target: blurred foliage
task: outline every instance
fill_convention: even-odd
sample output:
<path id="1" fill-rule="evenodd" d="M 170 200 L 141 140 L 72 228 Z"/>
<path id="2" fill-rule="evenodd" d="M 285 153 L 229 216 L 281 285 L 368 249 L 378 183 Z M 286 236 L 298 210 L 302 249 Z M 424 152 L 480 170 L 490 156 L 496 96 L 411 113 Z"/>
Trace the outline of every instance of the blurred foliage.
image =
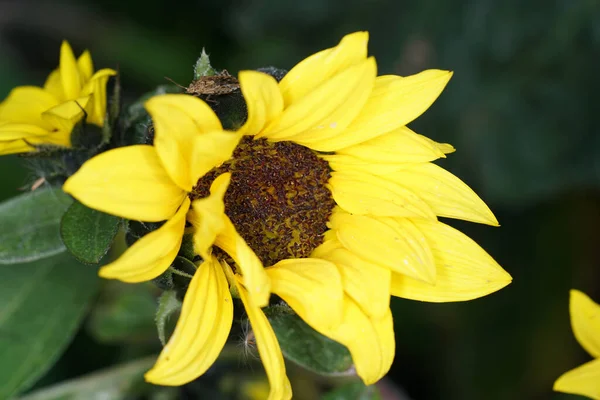
<path id="1" fill-rule="evenodd" d="M 457 304 L 429 304 L 403 300 L 393 301 L 398 353 L 390 377 L 414 399 L 478 400 L 483 399 L 575 399 L 579 397 L 552 393 L 552 383 L 561 373 L 588 360 L 571 333 L 568 312 L 568 290 L 573 286 L 600 300 L 600 255 L 597 249 L 600 226 L 600 133 L 595 118 L 598 110 L 600 43 L 600 3 L 592 0 L 522 1 L 475 0 L 447 2 L 440 0 L 307 0 L 302 2 L 211 0 L 194 2 L 89 0 L 53 2 L 13 0 L 0 2 L 0 96 L 4 97 L 12 87 L 22 84 L 42 84 L 47 73 L 56 66 L 59 43 L 65 37 L 78 49 L 90 48 L 97 66 L 117 66 L 122 75 L 125 103 L 167 81 L 166 76 L 185 86 L 192 80 L 192 65 L 205 46 L 215 67 L 235 74 L 237 70 L 271 66 L 287 68 L 313 52 L 334 45 L 343 34 L 356 30 L 371 31 L 370 52 L 377 57 L 379 72 L 406 75 L 429 67 L 455 70 L 453 80 L 435 105 L 410 127 L 422 134 L 455 145 L 458 151 L 440 164 L 465 180 L 489 203 L 503 226 L 497 229 L 452 222 L 488 250 L 514 277 L 514 283 L 498 293 L 476 301 Z M 102 344 L 83 331 L 40 386 L 159 350 L 159 341 Z M 0 157 L 0 179 L 3 199 L 15 195 L 19 187 L 32 184 L 28 171 L 17 168 L 16 157 Z M 126 310 L 132 304 L 144 311 L 148 300 L 113 299 L 116 305 L 107 306 L 102 299 L 112 290 L 106 286 L 89 326 L 97 325 L 99 310 Z M 134 318 L 132 330 L 141 329 L 142 321 Z"/>

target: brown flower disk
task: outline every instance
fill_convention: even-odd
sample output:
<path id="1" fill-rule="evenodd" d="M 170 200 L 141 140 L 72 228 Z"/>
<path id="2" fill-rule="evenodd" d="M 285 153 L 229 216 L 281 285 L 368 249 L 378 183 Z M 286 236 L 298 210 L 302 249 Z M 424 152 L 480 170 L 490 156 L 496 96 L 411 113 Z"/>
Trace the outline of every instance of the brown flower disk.
<path id="1" fill-rule="evenodd" d="M 262 261 L 265 266 L 270 266 L 283 259 L 308 257 L 315 248 L 323 242 L 323 234 L 327 229 L 326 224 L 335 204 L 326 185 L 330 177 L 328 163 L 320 158 L 310 149 L 291 142 L 270 142 L 265 139 L 256 140 L 246 135 L 235 150 L 232 158 L 200 179 L 191 194 L 192 200 L 205 197 L 209 194 L 209 186 L 217 176 L 226 172 L 232 172 L 231 182 L 224 198 L 225 211 L 239 233 Z"/>

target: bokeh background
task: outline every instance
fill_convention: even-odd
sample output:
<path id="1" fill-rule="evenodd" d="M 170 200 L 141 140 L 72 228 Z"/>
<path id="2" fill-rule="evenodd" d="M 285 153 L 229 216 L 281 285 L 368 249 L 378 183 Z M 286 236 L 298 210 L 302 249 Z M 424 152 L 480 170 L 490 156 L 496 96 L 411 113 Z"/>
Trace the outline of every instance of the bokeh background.
<path id="1" fill-rule="evenodd" d="M 576 400 L 581 397 L 552 393 L 552 382 L 563 372 L 589 360 L 571 333 L 568 310 L 569 288 L 578 288 L 600 302 L 600 129 L 598 124 L 600 83 L 600 2 L 593 0 L 505 0 L 444 1 L 440 0 L 320 0 L 284 1 L 232 0 L 187 1 L 140 0 L 122 1 L 98 0 L 58 1 L 4 0 L 0 1 L 0 98 L 4 98 L 13 86 L 28 84 L 41 85 L 49 71 L 56 67 L 61 39 L 68 39 L 78 53 L 90 48 L 97 67 L 118 67 L 128 100 L 166 82 L 164 76 L 186 85 L 192 78 L 192 64 L 205 46 L 215 67 L 236 71 L 274 65 L 286 69 L 313 52 L 335 45 L 344 34 L 358 30 L 370 30 L 370 53 L 376 57 L 380 74 L 411 74 L 429 67 L 456 71 L 441 98 L 410 127 L 438 141 L 452 143 L 458 151 L 439 163 L 466 181 L 494 210 L 502 226 L 498 228 L 451 222 L 483 246 L 514 278 L 512 285 L 478 301 L 452 304 L 430 304 L 396 299 L 393 303 L 398 353 L 388 378 L 415 400 L 544 399 Z M 40 387 L 146 354 L 157 345 L 151 318 L 155 302 L 152 292 L 132 286 L 107 285 L 86 324 L 56 365 L 37 386 Z M 2 198 L 14 196 L 30 179 L 15 157 L 1 157 L 0 162 L 0 187 Z"/>

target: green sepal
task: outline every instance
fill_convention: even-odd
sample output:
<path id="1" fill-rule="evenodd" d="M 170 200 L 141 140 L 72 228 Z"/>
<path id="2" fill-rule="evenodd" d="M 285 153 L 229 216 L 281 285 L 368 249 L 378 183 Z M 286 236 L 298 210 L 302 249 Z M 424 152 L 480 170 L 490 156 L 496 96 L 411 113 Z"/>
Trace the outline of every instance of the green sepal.
<path id="1" fill-rule="evenodd" d="M 159 339 L 163 346 L 165 345 L 168 337 L 167 332 L 167 324 L 173 314 L 177 313 L 181 310 L 182 302 L 178 299 L 177 292 L 173 290 L 168 291 L 164 291 L 160 297 L 156 312 L 155 321 Z"/>
<path id="2" fill-rule="evenodd" d="M 59 227 L 61 218 L 72 202 L 71 198 L 58 188 L 41 188 L 31 192 L 25 193 L 0 204 L 0 225 L 2 229 L 0 236 L 0 264 L 12 264 L 30 262 L 54 255 L 64 251 L 65 247 L 60 236 Z"/>
<path id="3" fill-rule="evenodd" d="M 121 224 L 121 218 L 104 213 L 87 207 L 79 202 L 75 201 L 69 208 L 64 215 L 61 221 L 60 231 L 63 242 L 69 251 L 81 262 L 88 264 L 95 264 L 99 263 L 103 256 L 108 252 Z"/>
<path id="4" fill-rule="evenodd" d="M 77 330 L 95 293 L 100 280 L 95 269 L 83 266 L 64 250 L 56 255 L 10 268 L 0 268 L 0 304 L 4 304 L 0 321 L 0 399 L 8 399 L 29 387 L 51 367 L 64 350 Z"/>
<path id="5" fill-rule="evenodd" d="M 265 312 L 276 335 L 282 351 L 285 358 L 296 363 L 309 370 L 322 375 L 336 375 L 347 373 L 353 369 L 353 363 L 349 351 L 342 345 L 322 335 L 314 330 L 299 317 L 294 314 L 287 313 L 276 306 L 270 306 Z"/>
<path id="6" fill-rule="evenodd" d="M 201 77 L 208 76 L 214 76 L 219 72 L 211 66 L 209 57 L 204 48 L 203 48 L 200 56 L 197 60 L 194 66 L 194 80 L 200 79 Z"/>
<path id="7" fill-rule="evenodd" d="M 194 250 L 193 233 L 185 233 L 182 242 L 178 255 L 187 259 L 191 261 L 196 261 L 200 259 L 195 253 Z"/>

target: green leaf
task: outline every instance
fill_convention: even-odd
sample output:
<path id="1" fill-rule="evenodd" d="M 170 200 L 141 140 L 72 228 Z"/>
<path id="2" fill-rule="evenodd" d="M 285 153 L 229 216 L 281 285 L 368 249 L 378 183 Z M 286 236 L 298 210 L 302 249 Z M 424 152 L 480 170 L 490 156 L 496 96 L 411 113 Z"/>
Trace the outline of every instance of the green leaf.
<path id="1" fill-rule="evenodd" d="M 381 400 L 381 396 L 376 386 L 366 386 L 360 381 L 357 381 L 348 383 L 337 388 L 323 396 L 322 400 Z"/>
<path id="2" fill-rule="evenodd" d="M 18 400 L 76 400 L 99 399 L 122 400 L 136 398 L 142 394 L 157 390 L 156 386 L 144 383 L 143 373 L 150 369 L 156 360 L 156 355 L 123 364 L 78 378 L 37 390 Z"/>
<path id="3" fill-rule="evenodd" d="M 317 373 L 326 375 L 346 373 L 351 369 L 353 365 L 351 356 L 347 349 L 342 345 L 322 335 L 314 330 L 296 315 L 288 314 L 273 315 L 267 311 L 268 317 L 277 337 L 283 353 L 286 358 L 308 369 Z"/>
<path id="4" fill-rule="evenodd" d="M 94 269 L 82 265 L 72 258 L 67 251 L 51 257 L 14 267 L 9 267 L 0 269 L 0 346 L 0 398 L 5 399 L 26 389 L 50 368 L 66 347 L 77 330 L 98 284 L 99 280 Z"/>
<path id="5" fill-rule="evenodd" d="M 165 345 L 167 336 L 166 333 L 166 325 L 171 315 L 181 310 L 182 302 L 177 298 L 177 294 L 175 290 L 164 291 L 160 297 L 155 319 L 157 329 L 159 338 L 163 346 Z"/>
<path id="6" fill-rule="evenodd" d="M 90 208 L 76 201 L 68 209 L 61 220 L 60 233 L 63 241 L 69 251 L 81 262 L 91 264 L 97 264 L 108 251 L 118 231 L 122 219 Z"/>
<path id="7" fill-rule="evenodd" d="M 40 189 L 20 195 L 0 204 L 0 225 L 3 229 L 0 233 L 0 264 L 12 264 L 29 262 L 54 255 L 64 251 L 65 247 L 60 237 L 59 228 L 60 221 L 65 211 L 73 200 L 59 188 L 51 188 L 49 189 Z"/>

